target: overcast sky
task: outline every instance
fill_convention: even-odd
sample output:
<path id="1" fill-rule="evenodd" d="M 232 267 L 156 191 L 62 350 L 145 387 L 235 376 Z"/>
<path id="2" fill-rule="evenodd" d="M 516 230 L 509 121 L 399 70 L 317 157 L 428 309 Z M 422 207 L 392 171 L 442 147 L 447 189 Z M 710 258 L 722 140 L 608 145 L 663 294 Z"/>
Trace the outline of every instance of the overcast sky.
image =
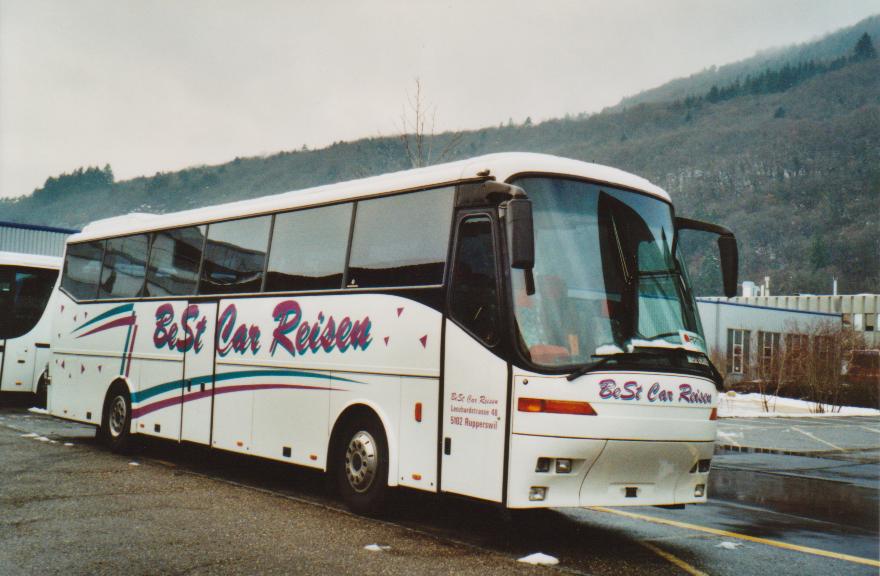
<path id="1" fill-rule="evenodd" d="M 401 112 L 418 76 L 428 102 L 436 106 L 436 130 L 475 128 L 531 117 L 533 121 L 602 109 L 626 96 L 708 67 L 742 59 L 762 49 L 810 40 L 880 11 L 880 0 L 675 0 L 607 1 L 495 0 L 305 2 L 265 0 L 0 0 L 0 197 L 28 194 L 48 177 L 83 166 L 111 164 L 118 179 L 250 156 L 399 132 Z"/>

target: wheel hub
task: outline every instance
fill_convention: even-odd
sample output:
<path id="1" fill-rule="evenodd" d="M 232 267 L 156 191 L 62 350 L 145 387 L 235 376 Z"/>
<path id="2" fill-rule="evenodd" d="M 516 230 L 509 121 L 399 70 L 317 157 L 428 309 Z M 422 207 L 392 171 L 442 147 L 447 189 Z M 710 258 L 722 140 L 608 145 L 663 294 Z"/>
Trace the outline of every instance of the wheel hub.
<path id="1" fill-rule="evenodd" d="M 368 490 L 374 481 L 378 467 L 378 458 L 375 439 L 367 431 L 359 431 L 353 436 L 348 445 L 345 456 L 345 472 L 349 483 L 356 492 L 362 493 Z"/>
<path id="2" fill-rule="evenodd" d="M 116 396 L 113 400 L 110 408 L 108 421 L 110 434 L 114 437 L 119 437 L 124 431 L 127 413 L 127 408 L 125 400 L 122 396 Z"/>

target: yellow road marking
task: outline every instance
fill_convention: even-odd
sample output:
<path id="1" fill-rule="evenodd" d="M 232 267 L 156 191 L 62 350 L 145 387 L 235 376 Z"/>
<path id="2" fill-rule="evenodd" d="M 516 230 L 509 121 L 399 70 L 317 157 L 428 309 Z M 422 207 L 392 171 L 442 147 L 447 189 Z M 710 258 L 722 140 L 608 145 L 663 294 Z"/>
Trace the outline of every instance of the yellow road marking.
<path id="1" fill-rule="evenodd" d="M 709 576 L 704 572 L 703 572 L 677 557 L 670 553 L 665 551 L 654 545 L 640 540 L 639 544 L 640 544 L 693 576 Z"/>
<path id="2" fill-rule="evenodd" d="M 588 507 L 593 510 L 650 522 L 727 537 L 739 539 L 780 548 L 866 565 L 880 568 L 880 561 L 846 554 L 839 553 L 751 536 L 723 530 L 687 523 L 602 507 Z"/>

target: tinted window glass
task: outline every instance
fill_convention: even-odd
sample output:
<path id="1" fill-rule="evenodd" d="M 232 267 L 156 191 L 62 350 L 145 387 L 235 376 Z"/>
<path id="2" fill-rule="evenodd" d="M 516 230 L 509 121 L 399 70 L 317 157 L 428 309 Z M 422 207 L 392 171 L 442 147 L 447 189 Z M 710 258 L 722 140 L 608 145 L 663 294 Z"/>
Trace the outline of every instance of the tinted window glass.
<path id="1" fill-rule="evenodd" d="M 141 234 L 132 236 L 107 240 L 107 246 L 104 256 L 104 262 L 99 289 L 99 298 L 122 298 L 139 296 L 143 287 L 149 243 L 149 234 Z"/>
<path id="2" fill-rule="evenodd" d="M 498 314 L 495 253 L 490 217 L 482 215 L 468 218 L 459 225 L 455 261 L 453 271 L 450 307 L 450 315 L 474 334 L 488 344 L 494 344 L 498 337 Z"/>
<path id="3" fill-rule="evenodd" d="M 442 283 L 448 243 L 454 188 L 443 188 L 358 202 L 347 287 L 401 286 L 435 284 Z"/>
<path id="4" fill-rule="evenodd" d="M 336 205 L 276 215 L 266 283 L 266 291 L 279 291 L 337 289 L 341 287 L 351 220 L 352 204 Z"/>
<path id="5" fill-rule="evenodd" d="M 96 241 L 69 245 L 67 249 L 61 286 L 74 298 L 80 300 L 96 298 L 98 281 L 103 254 L 104 241 Z"/>
<path id="6" fill-rule="evenodd" d="M 145 295 L 150 296 L 190 295 L 195 294 L 206 226 L 194 226 L 154 233 L 150 254 Z"/>
<path id="7" fill-rule="evenodd" d="M 239 220 L 216 223 L 209 226 L 202 277 L 199 292 L 203 294 L 214 294 L 256 292 L 260 291 L 268 241 L 271 216 L 263 216 Z"/>
<path id="8" fill-rule="evenodd" d="M 27 333 L 34 327 L 41 317 L 52 291 L 58 272 L 54 270 L 8 266 L 10 267 L 0 267 L 0 340 L 16 338 Z"/>

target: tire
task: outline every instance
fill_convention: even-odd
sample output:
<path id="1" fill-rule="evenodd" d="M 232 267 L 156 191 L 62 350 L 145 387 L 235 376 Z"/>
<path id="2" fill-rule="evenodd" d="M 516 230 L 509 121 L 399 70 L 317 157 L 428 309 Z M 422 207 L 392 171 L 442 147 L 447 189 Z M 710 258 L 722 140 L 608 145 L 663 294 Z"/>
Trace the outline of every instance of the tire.
<path id="1" fill-rule="evenodd" d="M 115 385 L 110 388 L 103 410 L 101 425 L 98 431 L 98 438 L 114 452 L 121 453 L 126 451 L 131 445 L 131 403 L 129 393 L 123 385 Z"/>
<path id="2" fill-rule="evenodd" d="M 388 456 L 387 439 L 383 428 L 376 417 L 358 416 L 345 424 L 340 435 L 334 457 L 333 468 L 339 493 L 349 509 L 356 513 L 366 515 L 375 515 L 381 510 L 389 492 L 388 479 Z"/>
<path id="3" fill-rule="evenodd" d="M 42 374 L 38 382 L 37 388 L 35 394 L 35 405 L 40 408 L 47 409 L 47 382 L 45 374 Z"/>

